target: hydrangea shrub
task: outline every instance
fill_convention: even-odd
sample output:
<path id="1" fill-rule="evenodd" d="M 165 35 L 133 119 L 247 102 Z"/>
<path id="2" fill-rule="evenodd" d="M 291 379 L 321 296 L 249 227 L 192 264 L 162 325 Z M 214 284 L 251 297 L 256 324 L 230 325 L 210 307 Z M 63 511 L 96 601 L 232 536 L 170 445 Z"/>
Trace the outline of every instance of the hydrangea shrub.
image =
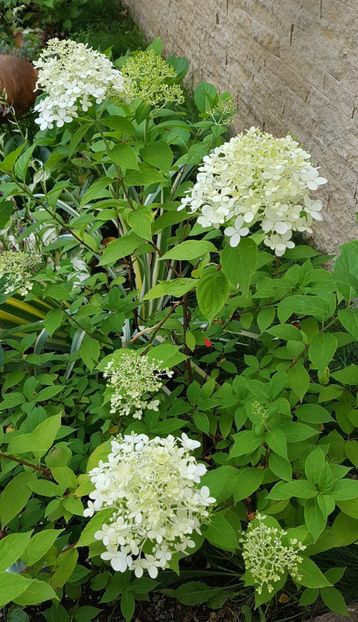
<path id="1" fill-rule="evenodd" d="M 157 590 L 190 606 L 204 603 L 216 610 L 231 598 L 240 615 L 273 616 L 276 604 L 286 602 L 304 619 L 312 602 L 346 614 L 347 609 L 338 584 L 345 570 L 342 565 L 325 570 L 320 554 L 339 549 L 345 556 L 358 534 L 356 408 L 357 366 L 353 359 L 357 329 L 357 241 L 345 244 L 327 269 L 327 259 L 297 237 L 325 216 L 318 188 L 326 183 L 308 154 L 292 137 L 278 138 L 253 128 L 226 143 L 228 126 L 233 110 L 232 97 L 203 82 L 194 90 L 194 109 L 186 107 L 181 83 L 188 61 L 172 57 L 167 62 L 154 50 L 112 64 L 106 57 L 67 41 L 51 43 L 40 61 L 44 93 L 36 113 L 46 117 L 40 131 L 1 146 L 0 369 L 2 384 L 0 443 L 0 582 L 0 603 L 14 619 L 40 615 L 52 622 L 108 616 L 107 604 L 119 606 L 126 622 L 136 617 L 136 604 Z"/>

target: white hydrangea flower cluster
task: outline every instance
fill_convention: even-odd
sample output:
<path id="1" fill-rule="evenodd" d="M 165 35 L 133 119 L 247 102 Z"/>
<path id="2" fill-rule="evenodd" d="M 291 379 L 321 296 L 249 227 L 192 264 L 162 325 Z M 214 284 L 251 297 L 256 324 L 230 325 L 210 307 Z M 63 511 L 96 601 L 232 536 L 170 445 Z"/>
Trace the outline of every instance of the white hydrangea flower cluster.
<path id="1" fill-rule="evenodd" d="M 281 528 L 268 526 L 263 523 L 265 516 L 257 514 L 258 525 L 250 524 L 246 532 L 241 538 L 242 546 L 242 554 L 245 564 L 246 570 L 250 572 L 253 578 L 258 594 L 262 594 L 262 590 L 265 586 L 270 594 L 274 588 L 273 583 L 279 582 L 285 572 L 289 573 L 293 579 L 300 580 L 301 576 L 299 572 L 299 568 L 303 559 L 299 552 L 305 550 L 306 546 L 296 539 L 292 539 L 286 540 L 287 532 Z"/>
<path id="2" fill-rule="evenodd" d="M 40 125 L 41 130 L 53 128 L 55 124 L 60 127 L 78 117 L 78 109 L 86 111 L 95 103 L 99 104 L 105 99 L 109 92 L 120 93 L 123 89 L 123 78 L 121 72 L 115 69 L 109 59 L 104 55 L 88 47 L 87 45 L 70 40 L 59 40 L 55 38 L 50 40 L 38 60 L 33 63 L 38 70 L 37 88 L 46 92 L 47 96 L 35 106 L 35 111 L 39 113 L 36 123 Z"/>
<path id="3" fill-rule="evenodd" d="M 200 524 L 209 517 L 208 507 L 215 502 L 206 486 L 199 487 L 200 481 L 207 469 L 190 454 L 192 450 L 200 446 L 199 442 L 190 440 L 184 433 L 180 440 L 172 437 L 150 439 L 145 434 L 133 435 L 113 439 L 107 462 L 101 462 L 89 474 L 95 489 L 89 494 L 90 500 L 84 515 L 89 517 L 105 508 L 113 508 L 113 514 L 109 522 L 102 525 L 101 529 L 95 533 L 95 538 L 102 541 L 106 549 L 101 555 L 102 559 L 109 561 L 115 571 L 124 572 L 128 569 L 134 572 L 136 577 L 141 577 L 146 570 L 153 579 L 158 575 L 158 569 L 166 569 L 174 553 L 184 553 L 195 545 L 191 537 L 195 532 L 200 534 Z"/>
<path id="4" fill-rule="evenodd" d="M 3 280 L 3 291 L 5 295 L 11 294 L 17 292 L 24 297 L 31 291 L 32 287 L 31 277 L 35 267 L 39 264 L 40 260 L 39 256 L 35 254 L 21 251 L 4 251 L 0 253 L 0 279 Z"/>
<path id="5" fill-rule="evenodd" d="M 227 225 L 224 232 L 230 239 L 230 245 L 234 247 L 238 245 L 241 237 L 249 234 L 253 226 L 259 223 L 266 236 L 264 241 L 278 256 L 282 256 L 288 248 L 293 248 L 294 244 L 291 238 L 293 232 L 312 232 L 311 227 L 313 220 L 323 220 L 320 212 L 322 208 L 322 201 L 312 199 L 310 193 L 326 183 L 326 179 L 319 176 L 318 169 L 311 164 L 310 157 L 291 136 L 276 138 L 253 127 L 244 134 L 242 133 L 215 149 L 208 155 L 203 158 L 203 163 L 200 167 L 196 182 L 189 195 L 183 199 L 179 209 L 189 207 L 192 212 L 199 212 L 198 222 L 201 226 L 219 228 L 220 225 Z"/>
<path id="6" fill-rule="evenodd" d="M 160 369 L 160 362 L 150 359 L 146 354 L 142 355 L 136 351 L 132 350 L 125 350 L 117 360 L 110 361 L 107 365 L 104 371 L 104 376 L 107 380 L 107 387 L 111 395 L 111 414 L 117 414 L 120 416 L 126 416 L 131 415 L 136 419 L 141 419 L 144 409 L 158 411 L 159 401 L 151 399 L 151 395 L 158 392 L 163 384 L 161 378 L 165 375 L 170 378 L 174 372 L 167 369 Z"/>

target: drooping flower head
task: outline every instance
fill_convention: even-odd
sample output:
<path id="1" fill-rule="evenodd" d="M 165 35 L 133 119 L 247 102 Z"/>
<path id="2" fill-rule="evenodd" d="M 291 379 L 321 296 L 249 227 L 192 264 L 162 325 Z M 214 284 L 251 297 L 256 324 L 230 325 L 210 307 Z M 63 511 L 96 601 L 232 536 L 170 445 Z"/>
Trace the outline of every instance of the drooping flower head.
<path id="1" fill-rule="evenodd" d="M 17 292 L 21 295 L 25 296 L 31 291 L 32 287 L 31 279 L 34 269 L 40 263 L 40 258 L 38 255 L 31 253 L 19 251 L 4 251 L 0 253 L 0 280 L 3 286 L 3 292 L 5 295 Z"/>
<path id="2" fill-rule="evenodd" d="M 249 234 L 258 222 L 266 236 L 264 240 L 265 244 L 274 250 L 277 256 L 283 255 L 287 248 L 293 248 L 294 244 L 291 239 L 293 232 L 312 232 L 311 227 L 313 220 L 322 220 L 320 212 L 322 205 L 321 201 L 311 199 L 310 193 L 326 183 L 326 179 L 319 176 L 318 169 L 311 164 L 310 155 L 290 136 L 276 138 L 255 128 L 251 128 L 246 134 L 242 133 L 212 151 L 209 155 L 204 157 L 196 182 L 189 195 L 183 199 L 179 209 L 189 207 L 192 212 L 199 212 L 198 223 L 204 227 L 218 228 L 222 225 L 227 225 L 224 232 L 230 239 L 230 245 L 234 247 L 238 245 L 241 237 Z"/>
<path id="3" fill-rule="evenodd" d="M 200 524 L 208 518 L 208 507 L 215 501 L 210 495 L 208 487 L 199 487 L 201 478 L 206 471 L 206 466 L 197 462 L 190 452 L 201 444 L 183 434 L 181 440 L 173 437 L 149 439 L 145 434 L 120 437 L 112 441 L 110 453 L 106 462 L 101 462 L 89 475 L 94 487 L 84 515 L 91 516 L 105 508 L 113 508 L 113 513 L 110 520 L 102 525 L 101 529 L 95 533 L 95 538 L 102 541 L 107 550 L 101 554 L 102 559 L 110 561 L 112 568 L 117 571 L 133 570 L 138 578 L 146 571 L 155 579 L 159 570 L 167 567 L 174 553 L 184 553 L 195 545 L 191 536 L 196 532 L 200 534 Z"/>
<path id="4" fill-rule="evenodd" d="M 290 574 L 293 579 L 300 580 L 300 565 L 303 559 L 299 553 L 307 548 L 301 542 L 296 539 L 287 539 L 287 532 L 281 528 L 269 526 L 264 523 L 265 516 L 258 514 L 256 516 L 257 521 L 252 522 L 241 539 L 242 547 L 242 554 L 245 564 L 246 570 L 250 572 L 254 581 L 258 594 L 261 594 L 264 587 L 271 593 L 274 588 L 273 584 L 279 581 L 286 572 Z"/>
<path id="5" fill-rule="evenodd" d="M 147 50 L 138 52 L 129 58 L 122 67 L 122 73 L 124 80 L 125 95 L 130 99 L 139 98 L 144 102 L 151 106 L 160 107 L 170 103 L 180 103 L 184 101 L 183 92 L 179 84 L 172 82 L 176 77 L 176 70 L 170 65 L 157 53 L 153 50 Z"/>
<path id="6" fill-rule="evenodd" d="M 114 68 L 111 62 L 107 57 L 84 44 L 69 40 L 59 40 L 55 38 L 50 40 L 38 60 L 33 63 L 38 70 L 37 87 L 44 91 L 48 95 L 36 105 L 35 109 L 39 114 L 36 123 L 40 124 L 40 129 L 52 128 L 55 124 L 60 127 L 76 118 L 79 110 L 87 111 L 95 103 L 100 104 L 106 97 L 109 92 L 120 93 L 123 89 L 123 79 L 120 71 Z"/>
<path id="7" fill-rule="evenodd" d="M 171 377 L 173 372 L 166 369 L 164 370 L 160 368 L 160 363 L 152 359 L 133 350 L 123 350 L 118 358 L 109 362 L 104 371 L 104 376 L 107 380 L 107 387 L 110 393 L 111 413 L 121 416 L 131 415 L 137 419 L 142 419 L 143 409 L 158 410 L 159 400 L 154 400 L 150 397 L 159 391 L 163 384 L 162 377 L 165 376 Z"/>

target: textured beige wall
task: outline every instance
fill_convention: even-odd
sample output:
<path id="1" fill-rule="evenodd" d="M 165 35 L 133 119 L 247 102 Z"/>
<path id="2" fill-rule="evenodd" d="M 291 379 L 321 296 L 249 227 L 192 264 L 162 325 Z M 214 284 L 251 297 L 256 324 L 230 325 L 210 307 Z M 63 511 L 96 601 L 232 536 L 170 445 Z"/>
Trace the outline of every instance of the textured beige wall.
<path id="1" fill-rule="evenodd" d="M 313 154 L 313 160 L 321 166 L 321 174 L 329 179 L 329 187 L 322 193 L 325 200 L 324 222 L 315 228 L 314 243 L 325 250 L 333 251 L 339 243 L 358 236 L 358 228 L 355 218 L 358 196 L 358 0 L 123 0 L 148 37 L 160 36 L 164 39 L 167 51 L 187 56 L 191 61 L 191 78 L 194 84 L 202 79 L 212 82 L 222 90 L 229 90 L 236 96 L 238 113 L 234 129 L 239 130 L 255 125 L 270 131 L 279 136 L 291 132 Z"/>

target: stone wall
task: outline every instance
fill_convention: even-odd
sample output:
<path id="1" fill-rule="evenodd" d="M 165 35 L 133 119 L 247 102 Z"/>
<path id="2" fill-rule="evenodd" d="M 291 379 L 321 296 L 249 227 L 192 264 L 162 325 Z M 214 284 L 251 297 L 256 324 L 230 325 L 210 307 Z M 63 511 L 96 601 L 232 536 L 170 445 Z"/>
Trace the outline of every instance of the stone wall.
<path id="1" fill-rule="evenodd" d="M 329 179 L 329 187 L 322 192 L 325 200 L 324 222 L 315 228 L 314 243 L 323 249 L 331 251 L 348 239 L 358 237 L 358 228 L 355 218 L 358 195 L 358 0 L 123 0 L 148 37 L 161 36 L 166 44 L 166 51 L 187 56 L 191 62 L 191 78 L 193 85 L 201 79 L 213 82 L 221 90 L 229 90 L 236 96 L 238 113 L 235 122 L 235 131 L 256 125 L 280 136 L 289 132 L 299 139 L 312 154 L 315 162 L 321 166 L 321 174 Z"/>

